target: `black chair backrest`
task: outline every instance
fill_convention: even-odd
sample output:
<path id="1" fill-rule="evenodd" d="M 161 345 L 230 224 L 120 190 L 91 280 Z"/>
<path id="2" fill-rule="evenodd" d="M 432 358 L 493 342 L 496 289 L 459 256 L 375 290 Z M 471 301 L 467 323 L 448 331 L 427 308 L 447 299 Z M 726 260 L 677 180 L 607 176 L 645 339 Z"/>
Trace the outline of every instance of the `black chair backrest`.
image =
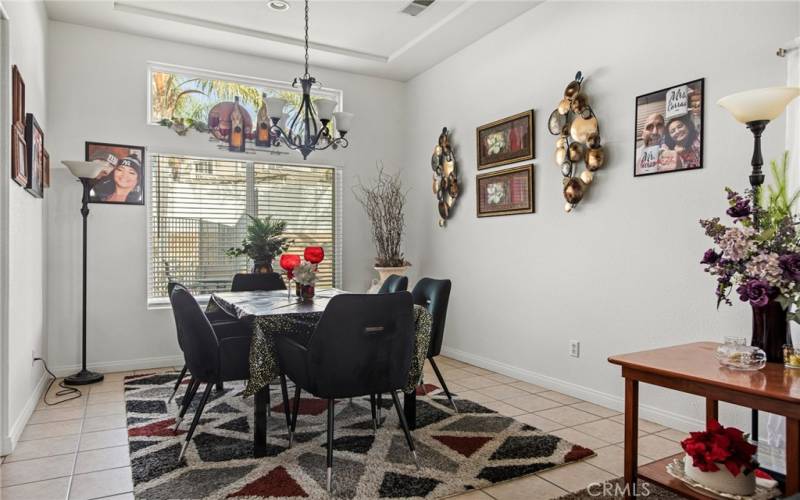
<path id="1" fill-rule="evenodd" d="M 393 275 L 388 276 L 380 288 L 378 294 L 395 293 L 403 291 L 407 291 L 408 285 L 408 277 L 402 276 L 391 274 Z"/>
<path id="2" fill-rule="evenodd" d="M 272 272 L 270 273 L 239 273 L 234 276 L 231 288 L 231 292 L 246 291 L 261 291 L 284 290 L 286 289 L 285 283 L 278 273 Z"/>
<path id="3" fill-rule="evenodd" d="M 170 299 L 176 323 L 179 333 L 182 338 L 181 342 L 186 364 L 192 376 L 204 382 L 217 380 L 219 372 L 218 359 L 218 340 L 211 324 L 195 299 L 184 287 L 176 286 L 171 294 Z"/>
<path id="4" fill-rule="evenodd" d="M 407 291 L 393 294 L 342 294 L 331 299 L 308 343 L 308 374 L 313 386 L 310 391 L 317 396 L 324 398 L 340 398 L 388 392 L 402 388 L 407 384 L 414 346 L 414 326 L 412 296 Z"/>
<path id="5" fill-rule="evenodd" d="M 440 355 L 442 343 L 449 299 L 451 288 L 451 280 L 439 280 L 428 278 L 422 278 L 415 286 L 412 292 L 414 304 L 426 307 L 432 317 L 431 338 L 428 357 Z"/>

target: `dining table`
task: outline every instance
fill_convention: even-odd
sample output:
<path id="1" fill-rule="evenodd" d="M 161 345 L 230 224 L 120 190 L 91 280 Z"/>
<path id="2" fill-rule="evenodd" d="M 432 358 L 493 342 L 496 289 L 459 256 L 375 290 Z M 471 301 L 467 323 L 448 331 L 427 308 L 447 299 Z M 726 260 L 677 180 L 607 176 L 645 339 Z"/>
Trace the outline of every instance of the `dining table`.
<path id="1" fill-rule="evenodd" d="M 229 292 L 216 292 L 211 295 L 206 309 L 206 313 L 217 313 L 221 311 L 251 326 L 252 336 L 249 358 L 249 377 L 243 396 L 254 396 L 254 457 L 262 457 L 268 455 L 267 438 L 267 409 L 270 404 L 270 385 L 281 375 L 274 344 L 274 335 L 291 335 L 296 342 L 306 345 L 330 300 L 337 295 L 350 293 L 340 289 L 331 288 L 318 290 L 312 299 L 303 299 L 286 290 Z M 431 315 L 425 307 L 414 305 L 415 333 L 415 347 L 407 385 L 404 389 L 404 413 L 410 429 L 416 428 L 416 388 L 420 380 L 430 341 Z"/>

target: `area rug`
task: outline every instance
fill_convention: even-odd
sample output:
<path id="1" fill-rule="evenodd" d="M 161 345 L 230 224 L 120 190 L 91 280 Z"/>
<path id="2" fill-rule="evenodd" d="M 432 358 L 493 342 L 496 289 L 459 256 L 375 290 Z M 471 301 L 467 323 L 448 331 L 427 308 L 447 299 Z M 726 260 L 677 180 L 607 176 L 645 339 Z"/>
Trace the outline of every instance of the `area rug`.
<path id="1" fill-rule="evenodd" d="M 611 500 L 624 499 L 624 483 L 622 478 L 621 478 L 593 485 L 589 488 L 560 497 L 556 500 Z M 660 486 L 647 482 L 639 480 L 637 488 L 640 496 L 649 500 L 679 500 L 685 498 Z"/>
<path id="2" fill-rule="evenodd" d="M 268 420 L 268 457 L 252 458 L 253 398 L 242 398 L 243 384 L 226 383 L 222 392 L 213 392 L 183 462 L 177 460 L 191 418 L 192 408 L 176 436 L 173 430 L 182 388 L 175 402 L 167 402 L 178 373 L 160 373 L 126 377 L 125 384 L 128 433 L 135 498 L 140 499 L 172 499 L 267 498 L 272 497 L 373 499 L 378 498 L 440 498 L 542 471 L 594 455 L 592 451 L 540 431 L 469 400 L 456 398 L 459 413 L 455 414 L 437 387 L 428 384 L 425 395 L 417 398 L 418 427 L 413 433 L 421 470 L 416 469 L 389 396 L 384 397 L 381 427 L 374 433 L 368 397 L 336 402 L 332 494 L 326 492 L 326 401 L 303 395 L 294 444 L 290 449 L 279 385 L 271 386 L 271 415 Z"/>

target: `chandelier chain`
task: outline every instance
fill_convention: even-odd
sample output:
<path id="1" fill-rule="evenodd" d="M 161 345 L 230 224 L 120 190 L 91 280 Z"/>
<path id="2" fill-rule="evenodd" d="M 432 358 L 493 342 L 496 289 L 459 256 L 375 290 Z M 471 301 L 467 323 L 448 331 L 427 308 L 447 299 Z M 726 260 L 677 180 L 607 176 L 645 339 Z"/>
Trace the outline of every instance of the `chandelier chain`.
<path id="1" fill-rule="evenodd" d="M 305 0 L 305 77 L 310 76 L 309 71 L 309 0 Z"/>

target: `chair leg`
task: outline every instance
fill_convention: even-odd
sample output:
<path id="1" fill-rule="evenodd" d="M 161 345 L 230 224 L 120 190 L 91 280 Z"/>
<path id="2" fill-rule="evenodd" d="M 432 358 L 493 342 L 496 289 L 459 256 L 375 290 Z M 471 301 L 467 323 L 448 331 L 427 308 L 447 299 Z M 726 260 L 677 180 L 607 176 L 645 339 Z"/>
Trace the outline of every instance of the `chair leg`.
<path id="1" fill-rule="evenodd" d="M 299 385 L 296 385 L 295 388 L 294 400 L 290 430 L 291 435 L 291 439 L 293 439 L 293 435 L 295 431 L 296 427 L 297 418 L 299 411 L 300 397 L 301 393 L 301 389 Z"/>
<path id="2" fill-rule="evenodd" d="M 391 393 L 396 411 L 402 427 L 409 447 L 413 456 L 418 471 L 420 468 L 416 452 L 414 446 L 412 437 L 408 427 L 404 412 L 400 404 L 399 399 L 394 389 Z"/>
<path id="3" fill-rule="evenodd" d="M 189 430 L 186 436 L 186 439 L 178 458 L 178 463 L 182 460 L 189 445 L 194 432 L 199 422 L 203 410 L 207 402 L 213 387 L 213 383 L 207 383 L 204 392 L 200 401 Z"/>
<path id="4" fill-rule="evenodd" d="M 217 382 L 216 387 L 217 392 L 221 392 L 224 391 L 224 386 L 223 382 L 219 381 L 221 382 Z"/>
<path id="5" fill-rule="evenodd" d="M 291 413 L 289 405 L 289 401 L 287 385 L 286 378 L 284 374 L 280 374 L 280 380 L 285 417 L 286 419 L 287 430 L 289 434 L 289 447 L 291 448 L 293 441 L 291 419 Z"/>
<path id="6" fill-rule="evenodd" d="M 334 399 L 328 399 L 327 422 L 327 490 L 330 494 L 331 488 L 332 473 L 333 451 L 334 416 Z"/>
<path id="7" fill-rule="evenodd" d="M 382 409 L 383 395 L 384 394 L 380 393 L 377 396 L 377 420 L 380 425 L 382 421 Z"/>
<path id="8" fill-rule="evenodd" d="M 427 358 L 431 364 L 438 379 L 450 403 L 453 407 L 456 413 L 458 413 L 458 410 L 450 392 L 447 387 L 443 377 L 436 364 L 433 357 Z"/>
<path id="9" fill-rule="evenodd" d="M 175 396 L 186 374 L 187 370 L 187 366 L 185 365 L 184 365 L 180 373 L 176 382 L 172 393 L 169 399 L 168 398 L 168 403 L 171 403 Z"/>
<path id="10" fill-rule="evenodd" d="M 177 416 L 174 430 L 176 433 L 183 419 L 199 387 L 200 383 L 197 379 L 193 378 L 188 387 L 184 395 L 181 403 L 181 407 Z"/>
<path id="11" fill-rule="evenodd" d="M 373 427 L 375 434 L 377 431 L 377 414 L 376 399 L 376 395 L 374 394 L 370 394 L 370 402 L 373 425 Z"/>

